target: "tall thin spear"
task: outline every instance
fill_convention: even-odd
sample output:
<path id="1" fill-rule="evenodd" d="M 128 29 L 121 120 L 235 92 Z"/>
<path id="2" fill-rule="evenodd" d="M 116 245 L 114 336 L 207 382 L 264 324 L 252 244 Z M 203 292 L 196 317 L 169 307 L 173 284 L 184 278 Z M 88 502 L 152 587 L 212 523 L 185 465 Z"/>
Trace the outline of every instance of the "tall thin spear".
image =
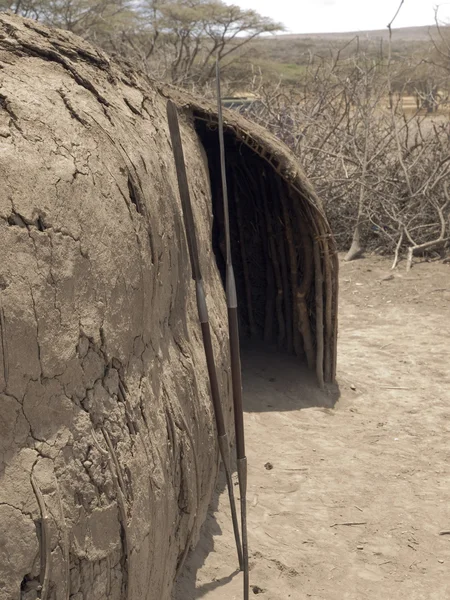
<path id="1" fill-rule="evenodd" d="M 196 283 L 196 290 L 197 304 L 209 377 L 211 392 L 217 430 L 219 448 L 225 471 L 237 551 L 240 568 L 244 567 L 235 500 L 234 496 L 228 436 L 226 432 L 213 348 L 208 313 L 200 265 L 195 226 L 187 178 L 177 111 L 175 105 L 169 100 L 167 104 L 167 113 L 173 152 L 175 162 L 184 223 L 187 239 L 193 278 Z"/>
<path id="2" fill-rule="evenodd" d="M 246 494 L 247 496 L 247 460 L 245 452 L 245 443 L 242 392 L 242 382 L 240 352 L 237 304 L 237 296 L 234 272 L 232 261 L 227 183 L 226 174 L 225 151 L 220 80 L 220 71 L 219 60 L 216 59 L 216 74 L 218 123 L 224 216 L 226 252 L 226 292 L 228 312 L 230 352 L 233 396 L 237 463 L 240 494 L 241 512 L 241 524 L 243 559 L 244 589 L 244 600 L 248 600 L 249 594 L 249 574 L 248 555 Z"/>

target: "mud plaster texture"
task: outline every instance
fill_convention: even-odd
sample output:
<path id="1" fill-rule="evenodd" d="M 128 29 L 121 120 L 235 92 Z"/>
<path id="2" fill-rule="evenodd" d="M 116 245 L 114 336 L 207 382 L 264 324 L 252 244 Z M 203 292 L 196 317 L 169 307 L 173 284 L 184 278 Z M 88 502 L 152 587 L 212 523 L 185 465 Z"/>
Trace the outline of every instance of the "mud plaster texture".
<path id="1" fill-rule="evenodd" d="M 166 117 L 166 100 L 154 85 L 137 81 L 103 55 L 74 36 L 7 15 L 0 16 L 0 328 L 0 600 L 32 600 L 46 594 L 48 599 L 99 600 L 164 600 L 170 597 L 176 566 L 189 542 L 194 546 L 211 497 L 217 473 L 218 456 L 206 368 Z M 227 427 L 231 424 L 225 298 L 210 245 L 212 217 L 209 185 L 203 152 L 187 114 L 179 113 L 222 395 L 226 404 Z"/>

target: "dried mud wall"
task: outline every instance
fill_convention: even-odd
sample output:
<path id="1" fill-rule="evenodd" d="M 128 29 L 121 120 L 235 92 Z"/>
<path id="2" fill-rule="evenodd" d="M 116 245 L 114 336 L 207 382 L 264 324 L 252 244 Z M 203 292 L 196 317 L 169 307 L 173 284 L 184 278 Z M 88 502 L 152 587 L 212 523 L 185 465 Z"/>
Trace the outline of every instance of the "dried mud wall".
<path id="1" fill-rule="evenodd" d="M 0 15 L 0 518 L 0 600 L 39 598 L 85 600 L 168 600 L 176 568 L 194 527 L 194 542 L 210 501 L 217 470 L 217 452 L 205 363 L 166 119 L 165 99 L 156 88 L 138 81 L 96 50 L 68 33 L 51 31 L 33 22 Z M 211 205 L 207 169 L 196 134 L 190 124 L 182 118 L 182 131 L 219 372 L 230 421 L 227 346 L 225 335 L 226 306 L 211 247 Z"/>

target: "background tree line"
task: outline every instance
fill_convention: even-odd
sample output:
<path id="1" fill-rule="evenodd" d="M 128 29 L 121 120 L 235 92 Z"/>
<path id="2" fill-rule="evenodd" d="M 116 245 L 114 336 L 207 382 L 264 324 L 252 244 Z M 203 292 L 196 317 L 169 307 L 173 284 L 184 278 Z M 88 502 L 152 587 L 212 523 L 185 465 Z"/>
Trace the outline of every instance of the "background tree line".
<path id="1" fill-rule="evenodd" d="M 66 29 L 99 45 L 111 53 L 116 53 L 133 62 L 139 69 L 156 78 L 167 79 L 178 85 L 203 86 L 213 75 L 216 56 L 224 60 L 263 33 L 281 31 L 283 26 L 250 10 L 243 10 L 233 5 L 227 5 L 219 0 L 0 0 L 0 9 L 9 10 L 22 16 L 38 20 L 50 25 Z"/>

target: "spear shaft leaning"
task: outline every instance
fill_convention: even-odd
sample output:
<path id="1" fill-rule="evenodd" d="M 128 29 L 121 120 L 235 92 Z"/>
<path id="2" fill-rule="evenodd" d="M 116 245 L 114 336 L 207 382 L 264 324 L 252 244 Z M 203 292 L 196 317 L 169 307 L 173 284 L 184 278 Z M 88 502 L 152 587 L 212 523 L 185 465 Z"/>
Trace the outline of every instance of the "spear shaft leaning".
<path id="1" fill-rule="evenodd" d="M 228 195 L 226 172 L 225 149 L 222 108 L 219 59 L 216 59 L 216 75 L 218 122 L 222 187 L 226 252 L 226 292 L 228 312 L 230 352 L 235 428 L 237 465 L 240 495 L 241 511 L 241 525 L 243 560 L 244 590 L 244 600 L 248 600 L 249 594 L 249 576 L 248 553 L 247 524 L 247 460 L 245 452 L 245 442 L 242 395 L 242 381 L 238 319 L 237 296 L 234 272 L 232 261 Z"/>
<path id="2" fill-rule="evenodd" d="M 184 222 L 193 278 L 196 284 L 196 294 L 198 311 L 209 378 L 220 452 L 225 471 L 237 551 L 240 568 L 243 569 L 243 558 L 233 486 L 228 436 L 226 432 L 217 374 L 204 287 L 201 273 L 196 233 L 187 177 L 183 150 L 176 106 L 169 100 L 167 104 L 167 114 L 173 153 L 176 169 Z"/>

